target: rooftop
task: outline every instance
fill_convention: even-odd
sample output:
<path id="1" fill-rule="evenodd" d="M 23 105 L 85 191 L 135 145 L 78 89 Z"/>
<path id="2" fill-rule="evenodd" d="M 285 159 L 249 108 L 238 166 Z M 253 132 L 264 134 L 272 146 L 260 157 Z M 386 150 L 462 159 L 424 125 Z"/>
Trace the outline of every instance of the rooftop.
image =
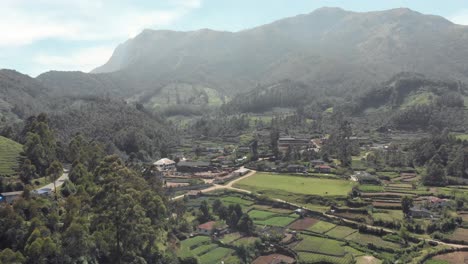
<path id="1" fill-rule="evenodd" d="M 153 163 L 153 165 L 166 165 L 175 164 L 175 161 L 171 160 L 167 158 L 163 158 Z"/>
<path id="2" fill-rule="evenodd" d="M 216 223 L 215 221 L 210 221 L 199 225 L 198 228 L 201 229 L 209 230 L 213 230 Z"/>

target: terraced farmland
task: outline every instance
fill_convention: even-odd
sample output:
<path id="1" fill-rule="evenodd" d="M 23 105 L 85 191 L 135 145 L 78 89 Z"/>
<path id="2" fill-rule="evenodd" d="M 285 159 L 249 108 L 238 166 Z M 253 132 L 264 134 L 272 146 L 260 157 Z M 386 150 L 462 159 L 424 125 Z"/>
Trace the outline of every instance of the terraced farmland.
<path id="1" fill-rule="evenodd" d="M 9 177 L 17 174 L 18 162 L 20 155 L 21 150 L 22 152 L 22 145 L 16 142 L 4 137 L 0 136 L 0 176 L 4 176 Z"/>

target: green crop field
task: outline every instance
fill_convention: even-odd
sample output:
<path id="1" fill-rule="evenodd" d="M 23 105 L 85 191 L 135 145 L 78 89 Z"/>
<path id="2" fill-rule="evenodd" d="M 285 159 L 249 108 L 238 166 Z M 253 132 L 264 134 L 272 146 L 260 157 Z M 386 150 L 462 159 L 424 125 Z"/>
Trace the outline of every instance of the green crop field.
<path id="1" fill-rule="evenodd" d="M 310 195 L 333 196 L 344 196 L 349 193 L 354 185 L 354 183 L 350 181 L 329 179 L 303 177 L 278 174 L 258 173 L 257 174 L 242 180 L 235 185 L 236 187 L 246 189 L 253 191 L 269 193 L 279 190 L 291 193 Z"/>
<path id="2" fill-rule="evenodd" d="M 361 190 L 363 192 L 383 192 L 384 190 L 383 186 L 377 185 L 369 185 L 365 184 L 363 185 L 359 185 L 359 190 Z"/>
<path id="3" fill-rule="evenodd" d="M 190 249 L 199 245 L 209 242 L 211 242 L 211 238 L 207 236 L 195 236 L 195 237 L 184 240 L 181 243 L 181 247 L 184 247 Z"/>
<path id="4" fill-rule="evenodd" d="M 260 240 L 258 237 L 244 237 L 242 238 L 237 240 L 232 243 L 232 244 L 236 246 L 246 245 L 251 245 L 255 243 L 255 241 Z"/>
<path id="5" fill-rule="evenodd" d="M 277 213 L 265 211 L 257 210 L 251 210 L 253 211 L 249 211 L 248 214 L 251 218 L 255 220 L 255 219 L 260 220 L 265 220 L 272 217 L 277 214 Z"/>
<path id="6" fill-rule="evenodd" d="M 240 238 L 242 236 L 237 232 L 235 233 L 231 233 L 224 236 L 221 240 L 221 242 L 222 242 L 226 244 L 228 244 Z"/>
<path id="7" fill-rule="evenodd" d="M 317 233 L 325 233 L 335 227 L 337 225 L 334 225 L 334 224 L 322 221 L 320 221 L 308 228 L 308 230 Z"/>
<path id="8" fill-rule="evenodd" d="M 302 241 L 297 244 L 294 248 L 294 250 L 301 251 L 305 251 L 314 253 L 325 254 L 336 256 L 345 256 L 346 252 L 343 247 L 341 242 L 334 240 L 321 237 L 309 236 L 304 235 Z"/>
<path id="9" fill-rule="evenodd" d="M 386 210 L 384 211 L 372 214 L 374 220 L 378 220 L 390 222 L 397 221 L 402 221 L 403 219 L 403 212 L 400 210 Z"/>
<path id="10" fill-rule="evenodd" d="M 218 247 L 218 245 L 217 244 L 209 243 L 211 244 L 202 245 L 198 247 L 195 248 L 191 251 L 193 255 L 201 255 L 207 253 L 207 252 L 212 250 Z"/>
<path id="11" fill-rule="evenodd" d="M 200 256 L 199 257 L 199 263 L 208 264 L 213 264 L 220 263 L 220 261 L 226 257 L 227 257 L 233 253 L 234 253 L 234 250 L 227 248 L 221 247 L 219 247 L 206 253 Z"/>
<path id="12" fill-rule="evenodd" d="M 362 234 L 357 232 L 351 235 L 347 237 L 346 236 L 346 240 L 350 240 L 362 245 L 367 246 L 368 244 L 372 244 L 376 246 L 387 248 L 396 249 L 400 248 L 399 244 L 383 240 L 382 238 L 375 236 L 366 234 Z"/>
<path id="13" fill-rule="evenodd" d="M 16 170 L 18 167 L 18 160 L 20 156 L 20 152 L 22 151 L 22 145 L 16 142 L 4 137 L 0 136 L 0 176 L 12 176 L 16 174 Z"/>
<path id="14" fill-rule="evenodd" d="M 279 216 L 277 217 L 273 217 L 266 220 L 254 220 L 254 223 L 257 225 L 264 225 L 271 226 L 284 227 L 288 225 L 298 218 L 287 216 Z"/>
<path id="15" fill-rule="evenodd" d="M 341 239 L 346 237 L 357 231 L 356 229 L 353 229 L 349 227 L 343 226 L 336 226 L 336 227 L 327 232 L 326 235 L 336 238 L 340 238 Z"/>
<path id="16" fill-rule="evenodd" d="M 319 254 L 306 252 L 298 252 L 299 260 L 303 263 L 323 263 L 344 264 L 349 264 L 353 263 L 353 259 L 351 254 L 348 254 L 343 257 L 337 257 Z"/>

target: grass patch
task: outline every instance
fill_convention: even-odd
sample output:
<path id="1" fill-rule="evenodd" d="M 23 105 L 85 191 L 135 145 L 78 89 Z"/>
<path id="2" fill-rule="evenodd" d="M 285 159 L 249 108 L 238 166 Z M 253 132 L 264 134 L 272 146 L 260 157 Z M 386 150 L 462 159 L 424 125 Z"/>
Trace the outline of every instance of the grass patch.
<path id="1" fill-rule="evenodd" d="M 221 247 L 219 247 L 206 253 L 200 256 L 199 259 L 200 263 L 213 264 L 218 263 L 223 259 L 234 252 L 234 250 L 227 248 Z"/>
<path id="2" fill-rule="evenodd" d="M 273 217 L 266 220 L 254 220 L 254 223 L 257 225 L 263 225 L 280 227 L 284 227 L 288 225 L 297 219 L 295 217 L 285 216 L 279 216 L 277 217 Z"/>
<path id="3" fill-rule="evenodd" d="M 265 211 L 256 210 L 252 210 L 248 212 L 248 215 L 254 220 L 265 220 L 274 216 L 276 213 Z"/>
<path id="4" fill-rule="evenodd" d="M 311 236 L 303 236 L 303 240 L 298 243 L 294 248 L 294 250 L 299 251 L 305 251 L 313 253 L 323 254 L 327 254 L 337 256 L 345 256 L 346 252 L 343 247 L 341 242 L 334 240 L 321 237 Z"/>
<path id="5" fill-rule="evenodd" d="M 346 226 L 336 226 L 336 227 L 327 232 L 326 235 L 336 238 L 338 238 L 342 239 L 350 235 L 355 232 L 357 232 L 357 230 L 351 228 Z"/>
<path id="6" fill-rule="evenodd" d="M 316 233 L 320 233 L 322 234 L 327 232 L 336 226 L 337 225 L 327 222 L 324 221 L 320 221 L 318 222 L 307 229 L 308 230 Z"/>
<path id="7" fill-rule="evenodd" d="M 242 236 L 237 232 L 235 233 L 231 233 L 224 236 L 221 240 L 224 244 L 228 244 L 240 238 Z"/>
<path id="8" fill-rule="evenodd" d="M 362 234 L 357 232 L 347 237 L 346 240 L 350 240 L 362 245 L 367 246 L 368 244 L 372 244 L 379 247 L 395 249 L 400 248 L 399 244 L 383 240 L 382 238 L 375 236 L 366 234 Z"/>
<path id="9" fill-rule="evenodd" d="M 337 257 L 319 254 L 306 252 L 298 252 L 300 263 L 323 263 L 344 264 L 348 264 L 353 263 L 353 259 L 351 254 L 348 254 L 343 257 Z"/>
<path id="10" fill-rule="evenodd" d="M 364 185 L 359 185 L 359 190 L 363 192 L 382 192 L 384 191 L 384 187 L 379 185 L 375 185 L 363 184 Z"/>
<path id="11" fill-rule="evenodd" d="M 259 192 L 273 192 L 280 190 L 291 193 L 311 195 L 330 196 L 344 196 L 349 193 L 354 185 L 353 182 L 342 180 L 311 178 L 278 174 L 258 173 L 250 177 L 242 180 L 234 185 L 237 187 Z"/>

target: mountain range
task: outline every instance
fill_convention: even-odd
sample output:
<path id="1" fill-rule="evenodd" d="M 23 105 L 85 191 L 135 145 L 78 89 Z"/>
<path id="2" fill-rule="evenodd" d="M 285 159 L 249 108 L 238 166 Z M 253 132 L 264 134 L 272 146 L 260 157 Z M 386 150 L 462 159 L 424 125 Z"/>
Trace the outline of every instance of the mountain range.
<path id="1" fill-rule="evenodd" d="M 145 30 L 137 36 L 119 45 L 108 62 L 89 73 L 52 71 L 39 75 L 36 79 L 38 86 L 55 96 L 109 96 L 132 102 L 141 102 L 150 107 L 160 107 L 163 101 L 179 103 L 182 93 L 186 104 L 205 104 L 207 95 L 209 104 L 218 104 L 241 93 L 248 92 L 259 86 L 269 86 L 289 80 L 303 83 L 313 91 L 325 91 L 339 95 L 346 95 L 388 80 L 397 73 L 406 71 L 420 73 L 433 79 L 446 79 L 464 82 L 468 81 L 468 27 L 455 24 L 439 16 L 427 15 L 403 8 L 363 13 L 347 11 L 339 8 L 321 8 L 310 13 L 284 19 L 268 24 L 237 32 L 216 31 L 207 29 L 184 32 L 164 30 Z M 168 92 L 173 90 L 178 92 L 172 94 Z"/>

